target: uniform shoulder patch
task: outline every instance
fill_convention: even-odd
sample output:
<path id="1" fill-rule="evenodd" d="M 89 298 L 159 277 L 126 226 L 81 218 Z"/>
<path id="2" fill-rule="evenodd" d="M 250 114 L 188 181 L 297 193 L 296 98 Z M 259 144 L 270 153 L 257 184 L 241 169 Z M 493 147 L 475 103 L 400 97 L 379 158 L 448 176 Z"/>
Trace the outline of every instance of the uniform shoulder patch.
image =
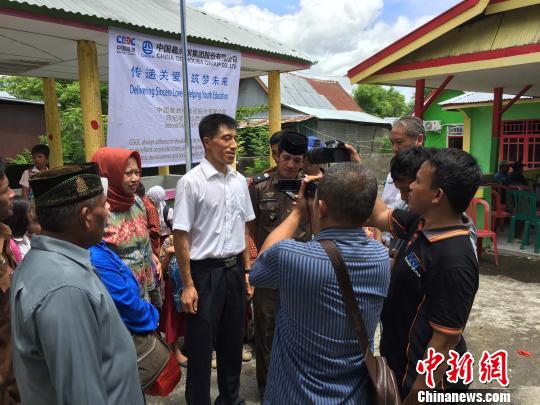
<path id="1" fill-rule="evenodd" d="M 264 181 L 266 181 L 270 179 L 270 177 L 268 173 L 265 173 L 254 177 L 253 179 L 253 183 L 256 184 L 260 183 Z"/>

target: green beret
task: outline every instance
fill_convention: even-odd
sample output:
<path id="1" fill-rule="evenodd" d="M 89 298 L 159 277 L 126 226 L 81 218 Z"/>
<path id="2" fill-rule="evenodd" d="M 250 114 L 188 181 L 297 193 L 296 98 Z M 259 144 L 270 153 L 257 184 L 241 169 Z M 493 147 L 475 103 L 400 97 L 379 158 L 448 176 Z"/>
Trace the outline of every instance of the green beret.
<path id="1" fill-rule="evenodd" d="M 284 131 L 281 136 L 279 148 L 285 151 L 292 155 L 304 155 L 307 153 L 308 145 L 308 140 L 306 136 L 300 133 L 291 131 Z"/>
<path id="2" fill-rule="evenodd" d="M 78 165 L 69 165 L 44 171 L 36 174 L 30 178 L 29 183 L 35 199 L 36 206 L 41 207 L 53 207 L 67 205 L 86 200 L 104 193 L 97 165 L 94 163 L 87 163 Z"/>

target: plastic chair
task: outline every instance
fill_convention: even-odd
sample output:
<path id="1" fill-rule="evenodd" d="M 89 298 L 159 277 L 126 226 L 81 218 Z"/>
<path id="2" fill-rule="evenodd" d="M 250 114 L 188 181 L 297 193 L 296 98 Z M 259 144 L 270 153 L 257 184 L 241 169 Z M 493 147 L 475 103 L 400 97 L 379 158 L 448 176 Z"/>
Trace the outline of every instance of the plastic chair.
<path id="1" fill-rule="evenodd" d="M 497 244 L 497 236 L 495 232 L 490 229 L 489 218 L 490 220 L 490 208 L 488 202 L 482 199 L 478 198 L 473 198 L 468 208 L 467 213 L 471 218 L 477 229 L 477 254 L 479 259 L 482 251 L 482 238 L 489 238 L 492 240 L 494 253 L 495 257 L 496 266 L 499 266 L 499 260 Z M 477 222 L 477 213 L 478 205 L 482 206 L 484 211 L 484 215 L 483 228 L 479 229 Z"/>
<path id="2" fill-rule="evenodd" d="M 501 202 L 501 194 L 493 189 L 491 192 L 492 211 L 491 222 L 492 226 L 492 230 L 496 232 L 497 230 L 497 223 L 500 219 L 500 227 L 502 231 L 504 228 L 504 220 L 507 218 L 511 218 L 512 214 L 507 211 L 505 211 L 503 206 Z"/>
<path id="3" fill-rule="evenodd" d="M 518 206 L 518 202 L 519 192 L 521 191 L 514 189 L 506 189 L 506 210 L 512 214 L 514 214 Z"/>
<path id="4" fill-rule="evenodd" d="M 520 192 L 520 206 L 522 207 L 524 218 L 525 216 L 524 225 L 524 231 L 520 249 L 524 249 L 525 245 L 529 245 L 529 233 L 531 227 L 535 227 L 536 231 L 535 245 L 534 250 L 537 254 L 540 250 L 540 242 L 539 231 L 540 217 L 539 217 L 536 209 L 537 197 L 536 193 L 526 192 Z"/>
<path id="5" fill-rule="evenodd" d="M 536 218 L 539 214 L 536 209 L 536 201 L 537 197 L 535 193 L 512 190 L 508 192 L 513 206 L 513 214 L 510 221 L 510 230 L 508 236 L 508 242 L 512 242 L 514 238 L 516 230 L 516 225 L 518 221 L 526 223 L 528 220 L 530 225 L 536 223 Z"/>

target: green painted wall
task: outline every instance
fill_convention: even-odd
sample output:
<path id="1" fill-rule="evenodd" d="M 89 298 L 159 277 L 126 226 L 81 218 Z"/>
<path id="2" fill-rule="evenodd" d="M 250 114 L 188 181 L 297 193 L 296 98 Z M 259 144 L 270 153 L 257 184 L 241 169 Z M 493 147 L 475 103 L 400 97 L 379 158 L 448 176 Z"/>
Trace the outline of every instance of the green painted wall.
<path id="1" fill-rule="evenodd" d="M 498 139 L 492 138 L 492 106 L 488 107 L 477 107 L 464 109 L 471 118 L 471 154 L 476 157 L 482 169 L 486 173 L 492 173 L 496 171 L 499 153 L 499 146 Z M 503 120 L 511 120 L 540 119 L 540 103 L 528 103 L 526 104 L 514 104 L 503 116 Z"/>
<path id="2" fill-rule="evenodd" d="M 426 147 L 447 148 L 447 124 L 463 124 L 463 116 L 460 112 L 448 111 L 443 110 L 438 104 L 439 103 L 463 94 L 463 91 L 451 90 L 445 90 L 435 101 L 424 114 L 424 121 L 435 120 L 440 120 L 443 126 L 441 132 L 427 132 L 426 136 L 425 145 Z"/>

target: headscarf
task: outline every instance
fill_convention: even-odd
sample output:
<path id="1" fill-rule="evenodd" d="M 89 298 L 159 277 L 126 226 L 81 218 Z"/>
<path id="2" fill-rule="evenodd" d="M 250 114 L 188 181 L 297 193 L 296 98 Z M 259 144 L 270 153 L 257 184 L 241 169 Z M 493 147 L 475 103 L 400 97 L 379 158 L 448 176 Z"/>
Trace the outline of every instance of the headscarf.
<path id="1" fill-rule="evenodd" d="M 166 193 L 164 188 L 160 186 L 153 186 L 148 190 L 147 195 L 149 199 L 153 201 L 156 206 L 159 215 L 160 221 L 160 225 L 162 233 L 167 229 L 167 226 L 163 215 L 163 211 L 166 205 Z"/>
<path id="2" fill-rule="evenodd" d="M 90 160 L 98 164 L 101 176 L 108 178 L 109 183 L 107 193 L 107 200 L 111 206 L 110 210 L 113 212 L 124 212 L 130 209 L 135 201 L 135 195 L 126 195 L 122 187 L 122 183 L 126 164 L 128 159 L 132 156 L 136 160 L 139 170 L 141 169 L 141 159 L 139 153 L 128 149 L 120 148 L 103 147 L 96 151 Z"/>

